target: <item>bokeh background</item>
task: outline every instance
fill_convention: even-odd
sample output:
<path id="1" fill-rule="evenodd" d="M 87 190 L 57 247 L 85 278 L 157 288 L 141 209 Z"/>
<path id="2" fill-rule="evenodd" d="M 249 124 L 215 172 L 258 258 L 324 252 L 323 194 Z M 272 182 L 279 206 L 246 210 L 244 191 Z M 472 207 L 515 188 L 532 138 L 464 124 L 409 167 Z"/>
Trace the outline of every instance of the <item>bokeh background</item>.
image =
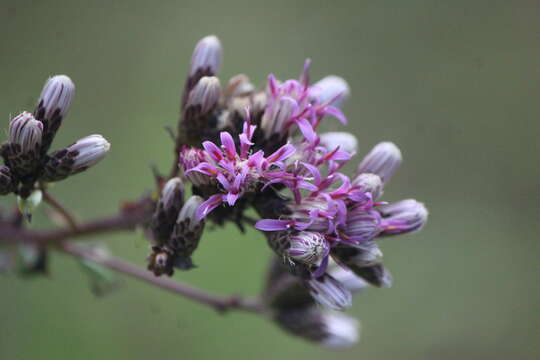
<path id="1" fill-rule="evenodd" d="M 538 233 L 540 171 L 539 167 L 540 7 L 537 1 L 271 1 L 50 1 L 0 0 L 0 109 L 4 134 L 11 116 L 25 109 L 31 110 L 47 76 L 65 72 L 76 82 L 77 93 L 69 115 L 54 144 L 58 148 L 90 133 L 101 133 L 112 142 L 112 152 L 100 166 L 52 189 L 82 220 L 114 212 L 121 200 L 128 200 L 151 188 L 150 163 L 167 171 L 172 158 L 171 143 L 163 127 L 176 124 L 180 94 L 194 43 L 206 34 L 217 33 L 226 48 L 221 80 L 243 71 L 261 86 L 270 72 L 282 79 L 296 77 L 306 56 L 313 58 L 313 80 L 331 73 L 346 77 L 354 94 L 345 107 L 351 131 L 358 136 L 362 155 L 380 140 L 392 140 L 401 147 L 406 161 L 386 191 L 386 200 L 414 197 L 426 203 L 432 215 L 423 233 L 384 241 L 385 263 L 396 277 L 393 289 L 372 289 L 356 298 L 351 313 L 361 319 L 364 331 L 358 347 L 333 353 L 289 336 L 265 319 L 241 312 L 220 316 L 209 309 L 133 280 L 122 278 L 123 288 L 101 299 L 90 293 L 87 279 L 73 258 L 53 253 L 50 276 L 24 280 L 14 274 L 0 275 L 0 359 L 262 359 L 526 359 L 538 359 L 539 349 Z M 233 227 L 207 234 L 194 258 L 200 268 L 174 276 L 218 293 L 256 294 L 260 290 L 270 252 L 261 236 L 252 230 L 242 237 Z M 93 238 L 107 243 L 114 253 L 144 266 L 148 243 L 140 235 L 127 233 Z M 51 226 L 42 213 L 38 213 L 33 228 Z M 0 199 L 5 207 L 14 203 L 13 197 Z M 341 124 L 327 122 L 327 128 L 341 129 Z"/>

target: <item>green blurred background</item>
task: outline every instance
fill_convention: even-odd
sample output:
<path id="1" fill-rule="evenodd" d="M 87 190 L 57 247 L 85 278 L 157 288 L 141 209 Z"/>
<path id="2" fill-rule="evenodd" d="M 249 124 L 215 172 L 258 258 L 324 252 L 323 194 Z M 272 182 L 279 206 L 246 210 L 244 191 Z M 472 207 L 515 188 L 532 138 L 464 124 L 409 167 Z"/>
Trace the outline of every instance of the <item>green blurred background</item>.
<path id="1" fill-rule="evenodd" d="M 305 57 L 313 58 L 313 80 L 330 73 L 346 77 L 354 94 L 344 109 L 350 120 L 349 130 L 358 135 L 361 155 L 380 140 L 392 140 L 401 147 L 406 161 L 385 194 L 388 201 L 412 196 L 426 203 L 431 213 L 429 224 L 422 233 L 383 241 L 385 263 L 395 275 L 395 286 L 390 289 L 372 289 L 356 298 L 351 313 L 360 318 L 364 329 L 358 347 L 333 353 L 287 335 L 265 319 L 240 312 L 221 316 L 207 308 L 130 279 L 123 279 L 123 289 L 101 299 L 91 295 L 86 278 L 73 258 L 53 253 L 50 277 L 24 281 L 12 274 L 0 276 L 0 359 L 253 359 L 325 359 L 538 359 L 540 335 L 538 271 L 539 170 L 540 8 L 538 1 L 265 1 L 44 1 L 2 0 L 0 8 L 0 106 L 4 134 L 10 117 L 23 110 L 31 110 L 47 76 L 65 72 L 76 82 L 77 92 L 71 111 L 54 144 L 57 148 L 87 134 L 101 133 L 112 142 L 112 152 L 100 166 L 52 189 L 82 220 L 115 212 L 120 201 L 132 199 L 151 187 L 150 163 L 167 171 L 172 158 L 171 143 L 163 127 L 176 124 L 180 94 L 194 43 L 207 34 L 218 34 L 226 49 L 221 81 L 239 72 L 247 73 L 255 83 L 262 84 L 270 71 L 283 79 L 297 76 Z M 269 252 L 262 237 L 253 230 L 242 236 L 233 227 L 206 234 L 195 259 L 200 268 L 174 276 L 219 293 L 255 294 L 261 287 Z M 141 235 L 128 233 L 94 238 L 106 242 L 115 253 L 144 266 L 148 245 Z M 38 213 L 33 228 L 50 226 L 42 213 Z M 1 205 L 12 205 L 13 197 L 1 198 Z M 342 129 L 338 122 L 327 122 L 328 128 Z"/>

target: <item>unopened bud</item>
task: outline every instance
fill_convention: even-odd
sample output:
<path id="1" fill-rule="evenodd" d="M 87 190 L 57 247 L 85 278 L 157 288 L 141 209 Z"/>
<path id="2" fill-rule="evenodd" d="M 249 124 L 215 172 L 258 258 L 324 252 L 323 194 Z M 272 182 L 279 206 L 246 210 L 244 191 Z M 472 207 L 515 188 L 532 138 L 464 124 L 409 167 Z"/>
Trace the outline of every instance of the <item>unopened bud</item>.
<path id="1" fill-rule="evenodd" d="M 351 267 L 355 274 L 361 277 L 373 286 L 380 287 L 388 288 L 392 286 L 393 278 L 390 272 L 381 264 L 371 265 L 373 266 L 361 267 Z"/>
<path id="2" fill-rule="evenodd" d="M 321 233 L 308 231 L 303 231 L 291 237 L 290 242 L 290 247 L 287 251 L 288 256 L 300 262 L 307 264 L 319 264 L 322 260 L 324 256 L 328 254 L 329 249 L 329 245 L 326 239 Z"/>
<path id="3" fill-rule="evenodd" d="M 425 205 L 413 199 L 399 201 L 388 205 L 383 206 L 378 209 L 383 217 L 382 225 L 383 229 L 383 235 L 391 235 L 418 231 L 426 224 L 428 216 L 428 212 Z"/>
<path id="4" fill-rule="evenodd" d="M 350 89 L 346 81 L 342 78 L 334 75 L 330 75 L 320 80 L 311 86 L 311 95 L 317 99 L 321 103 L 328 103 L 338 107 L 342 106 L 345 101 L 350 95 Z"/>
<path id="5" fill-rule="evenodd" d="M 9 167 L 5 166 L 0 166 L 0 195 L 5 195 L 13 191 L 15 187 L 16 182 L 13 176 Z"/>
<path id="6" fill-rule="evenodd" d="M 187 104 L 188 107 L 201 106 L 201 113 L 205 114 L 212 110 L 217 104 L 220 98 L 221 89 L 219 79 L 214 76 L 203 76 L 198 82 L 195 86 L 190 92 Z"/>
<path id="7" fill-rule="evenodd" d="M 194 168 L 201 163 L 211 161 L 210 157 L 208 155 L 204 150 L 198 149 L 194 147 L 184 147 L 180 153 L 179 166 L 187 180 L 196 186 L 200 186 L 212 184 L 215 180 L 213 178 L 205 174 L 201 173 L 197 171 L 188 171 Z"/>
<path id="8" fill-rule="evenodd" d="M 75 85 L 67 75 L 57 75 L 48 79 L 41 93 L 38 103 L 36 113 L 36 117 L 40 120 L 46 119 L 49 120 L 55 117 L 64 117 L 69 109 L 75 90 Z"/>
<path id="9" fill-rule="evenodd" d="M 359 267 L 364 267 L 378 264 L 382 261 L 383 255 L 377 244 L 373 241 L 369 241 L 361 244 L 339 243 L 332 248 L 332 255 L 337 258 L 339 262 L 350 268 Z"/>
<path id="10" fill-rule="evenodd" d="M 325 274 L 318 278 L 311 279 L 307 281 L 307 285 L 313 298 L 320 304 L 332 310 L 343 310 L 352 305 L 352 293 L 341 283 L 328 274 Z"/>
<path id="11" fill-rule="evenodd" d="M 25 154 L 32 153 L 36 154 L 41 143 L 42 138 L 43 124 L 35 119 L 29 112 L 24 112 L 11 120 L 9 128 L 9 140 L 11 144 L 16 146 L 15 151 Z"/>
<path id="12" fill-rule="evenodd" d="M 110 149 L 110 143 L 100 135 L 91 135 L 77 141 L 77 142 L 69 147 L 69 152 L 75 155 L 73 165 L 75 169 L 86 169 L 96 164 L 104 158 L 106 154 Z"/>
<path id="13" fill-rule="evenodd" d="M 373 200 L 379 199 L 383 192 L 383 184 L 381 179 L 378 175 L 367 173 L 361 173 L 353 180 L 352 184 L 359 187 L 361 191 L 371 194 Z"/>
<path id="14" fill-rule="evenodd" d="M 164 186 L 151 222 L 151 227 L 154 238 L 160 244 L 168 240 L 172 231 L 178 215 L 183 204 L 184 188 L 182 181 L 178 178 L 171 178 Z"/>
<path id="15" fill-rule="evenodd" d="M 372 173 L 378 175 L 385 185 L 389 181 L 394 172 L 399 168 L 402 160 L 402 156 L 398 147 L 394 144 L 390 142 L 382 142 L 377 144 L 363 160 L 358 167 L 357 174 L 368 173 Z"/>
<path id="16" fill-rule="evenodd" d="M 355 136 L 347 132 L 328 132 L 320 135 L 320 144 L 330 151 L 332 151 L 338 147 L 342 150 L 349 153 L 355 153 L 357 149 L 358 142 Z"/>
<path id="17" fill-rule="evenodd" d="M 251 83 L 249 78 L 244 74 L 238 74 L 230 79 L 226 88 L 224 92 L 226 98 L 229 98 L 239 96 L 246 96 L 250 94 L 255 90 L 255 86 Z"/>
<path id="18" fill-rule="evenodd" d="M 343 314 L 327 311 L 312 306 L 277 312 L 275 320 L 281 328 L 292 334 L 300 337 L 328 348 L 347 348 L 355 344 L 359 338 L 359 322 L 355 319 Z"/>
<path id="19" fill-rule="evenodd" d="M 190 76 L 192 76 L 198 72 L 200 72 L 206 75 L 214 75 L 218 73 L 221 66 L 223 53 L 221 44 L 218 38 L 213 35 L 205 37 L 198 42 L 192 55 L 191 64 Z"/>
<path id="20" fill-rule="evenodd" d="M 353 272 L 351 270 L 347 270 L 340 266 L 336 266 L 329 270 L 329 274 L 344 285 L 348 290 L 354 293 L 364 290 L 369 285 L 366 281 L 359 277 Z"/>
<path id="21" fill-rule="evenodd" d="M 205 201 L 199 196 L 192 196 L 184 205 L 180 211 L 170 239 L 167 243 L 167 247 L 171 252 L 173 256 L 173 265 L 178 268 L 183 270 L 187 270 L 193 267 L 191 256 L 198 246 L 205 225 L 204 220 L 199 220 L 196 215 L 198 207 Z"/>
<path id="22" fill-rule="evenodd" d="M 261 127 L 267 138 L 269 138 L 276 134 L 281 138 L 288 136 L 287 125 L 296 111 L 298 106 L 296 101 L 292 97 L 283 96 L 269 106 L 267 108 L 261 120 Z"/>
<path id="23" fill-rule="evenodd" d="M 378 212 L 371 210 L 364 210 L 360 207 L 356 207 L 349 211 L 347 215 L 345 235 L 353 242 L 358 243 L 363 243 L 371 240 L 377 236 L 381 231 L 381 217 Z"/>
<path id="24" fill-rule="evenodd" d="M 110 148 L 110 144 L 100 135 L 91 135 L 77 141 L 77 142 L 68 147 L 55 152 L 49 156 L 44 168 L 44 172 L 41 179 L 48 182 L 59 181 L 73 175 L 83 171 L 96 164 L 105 157 Z"/>

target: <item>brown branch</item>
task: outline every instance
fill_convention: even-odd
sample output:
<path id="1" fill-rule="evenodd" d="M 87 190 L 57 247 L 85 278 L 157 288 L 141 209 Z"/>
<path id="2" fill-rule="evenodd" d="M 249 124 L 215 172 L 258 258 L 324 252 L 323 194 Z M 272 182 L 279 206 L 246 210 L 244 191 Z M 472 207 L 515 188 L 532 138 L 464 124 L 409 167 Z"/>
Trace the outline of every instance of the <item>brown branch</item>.
<path id="1" fill-rule="evenodd" d="M 55 249 L 75 257 L 90 260 L 118 272 L 187 298 L 195 302 L 212 307 L 217 311 L 222 312 L 235 309 L 253 313 L 265 313 L 265 308 L 261 301 L 255 298 L 245 298 L 238 296 L 219 296 L 210 294 L 205 291 L 171 279 L 162 277 L 157 277 L 147 270 L 115 257 L 98 253 L 92 249 L 79 246 L 66 240 L 79 237 L 101 233 L 124 230 L 131 230 L 138 225 L 147 221 L 152 213 L 153 206 L 150 199 L 145 198 L 138 202 L 127 206 L 118 214 L 114 216 L 85 223 L 78 224 L 68 210 L 48 192 L 43 191 L 44 201 L 63 217 L 69 225 L 69 228 L 49 231 L 32 231 L 24 229 L 14 222 L 0 221 L 0 241 L 11 242 L 30 242 L 45 245 L 51 245 Z"/>
<path id="2" fill-rule="evenodd" d="M 186 284 L 174 281 L 168 278 L 156 277 L 150 272 L 120 259 L 109 256 L 99 255 L 91 249 L 78 246 L 69 242 L 65 242 L 60 244 L 58 248 L 64 252 L 77 257 L 87 259 L 121 273 L 156 286 L 173 293 L 181 295 L 191 300 L 211 307 L 220 312 L 224 312 L 228 310 L 235 309 L 255 313 L 264 313 L 264 307 L 257 299 L 248 299 L 237 296 L 230 296 L 226 297 L 209 294 L 202 290 L 190 286 Z"/>

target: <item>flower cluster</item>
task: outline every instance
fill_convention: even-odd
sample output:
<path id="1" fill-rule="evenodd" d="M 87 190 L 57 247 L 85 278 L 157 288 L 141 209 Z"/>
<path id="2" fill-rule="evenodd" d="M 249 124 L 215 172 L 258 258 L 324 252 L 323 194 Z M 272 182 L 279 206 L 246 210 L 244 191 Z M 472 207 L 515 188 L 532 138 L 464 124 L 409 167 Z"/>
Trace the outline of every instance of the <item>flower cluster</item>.
<path id="1" fill-rule="evenodd" d="M 321 312 L 316 303 L 330 310 L 342 310 L 351 305 L 353 288 L 359 283 L 382 287 L 390 286 L 393 278 L 382 264 L 382 254 L 376 239 L 420 230 L 427 221 L 427 211 L 423 204 L 412 199 L 389 203 L 381 200 L 384 188 L 402 162 L 401 152 L 394 143 L 380 142 L 362 159 L 351 177 L 342 172 L 343 166 L 352 160 L 357 150 L 357 141 L 354 135 L 344 132 L 319 133 L 320 124 L 327 118 L 335 118 L 345 125 L 348 121 L 340 108 L 350 94 L 349 86 L 341 77 L 329 76 L 311 85 L 309 76 L 310 60 L 306 61 L 298 79 L 280 81 L 273 75 L 269 75 L 265 88 L 259 91 L 244 74 L 233 76 L 224 88 L 217 77 L 223 53 L 219 40 L 213 35 L 201 40 L 195 48 L 182 100 L 182 117 L 178 127 L 177 142 L 179 177 L 192 184 L 192 192 L 202 199 L 194 215 L 197 223 L 207 219 L 221 225 L 228 221 L 235 222 L 242 230 L 247 222 L 264 233 L 269 245 L 276 254 L 278 274 L 268 281 L 269 303 L 276 313 L 275 320 L 286 330 L 314 341 L 340 346 L 357 339 L 350 332 L 356 322 Z M 154 228 L 166 229 L 164 237 L 170 236 L 173 217 Z M 260 218 L 256 221 L 244 214 L 251 206 Z M 160 238 L 159 232 L 154 231 L 154 239 Z"/>
<path id="2" fill-rule="evenodd" d="M 55 136 L 70 106 L 76 88 L 70 78 L 64 75 L 58 75 L 50 78 L 46 83 L 39 98 L 38 103 L 33 113 L 24 112 L 12 119 L 9 125 L 9 139 L 1 147 L 0 152 L 5 165 L 0 166 L 0 194 L 5 195 L 12 192 L 20 196 L 24 204 L 25 199 L 29 199 L 34 191 L 39 191 L 39 183 L 56 182 L 83 171 L 94 165 L 101 160 L 110 149 L 110 144 L 100 135 L 91 135 L 83 138 L 69 146 L 49 154 L 48 153 Z"/>

